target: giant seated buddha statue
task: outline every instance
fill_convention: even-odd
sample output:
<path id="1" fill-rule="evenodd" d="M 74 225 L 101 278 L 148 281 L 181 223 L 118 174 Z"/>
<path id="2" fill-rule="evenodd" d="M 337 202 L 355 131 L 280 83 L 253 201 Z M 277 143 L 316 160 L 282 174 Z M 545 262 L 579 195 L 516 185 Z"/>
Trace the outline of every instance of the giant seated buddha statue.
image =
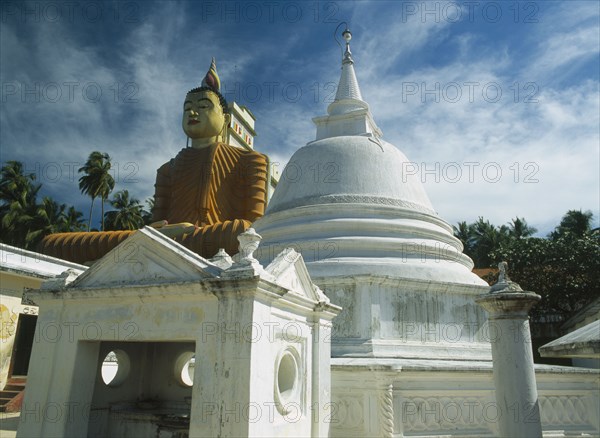
<path id="1" fill-rule="evenodd" d="M 158 169 L 155 187 L 155 203 L 153 211 L 153 226 L 203 257 L 211 258 L 223 247 L 230 255 L 238 251 L 237 236 L 248 228 L 258 218 L 264 214 L 266 202 L 267 172 L 267 159 L 263 154 L 224 144 L 222 140 L 230 121 L 226 101 L 220 93 L 220 84 L 214 60 L 201 86 L 188 92 L 184 103 L 182 126 L 192 145 L 183 149 L 176 156 Z M 88 263 L 100 258 L 132 234 L 134 231 L 121 231 L 57 233 L 45 237 L 40 245 L 39 252 L 78 263 Z"/>

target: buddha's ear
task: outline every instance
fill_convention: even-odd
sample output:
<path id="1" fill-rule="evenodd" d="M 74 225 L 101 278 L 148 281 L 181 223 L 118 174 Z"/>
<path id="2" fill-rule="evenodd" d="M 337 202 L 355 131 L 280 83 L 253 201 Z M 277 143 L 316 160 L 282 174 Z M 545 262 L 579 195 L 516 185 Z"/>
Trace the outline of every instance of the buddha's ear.
<path id="1" fill-rule="evenodd" d="M 231 120 L 231 115 L 228 113 L 224 113 L 224 122 L 223 127 L 221 131 L 221 135 L 223 139 L 226 137 L 227 131 L 228 128 Z"/>

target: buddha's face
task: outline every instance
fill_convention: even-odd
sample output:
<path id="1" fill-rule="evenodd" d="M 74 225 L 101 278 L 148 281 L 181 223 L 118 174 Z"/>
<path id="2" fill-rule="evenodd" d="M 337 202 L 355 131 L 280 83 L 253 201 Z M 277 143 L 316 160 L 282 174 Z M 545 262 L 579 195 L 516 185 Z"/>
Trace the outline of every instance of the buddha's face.
<path id="1" fill-rule="evenodd" d="M 218 136 L 223 129 L 226 122 L 226 117 L 220 104 L 219 97 L 214 93 L 206 90 L 187 94 L 184 104 L 184 109 L 182 123 L 183 130 L 191 139 L 210 138 Z"/>

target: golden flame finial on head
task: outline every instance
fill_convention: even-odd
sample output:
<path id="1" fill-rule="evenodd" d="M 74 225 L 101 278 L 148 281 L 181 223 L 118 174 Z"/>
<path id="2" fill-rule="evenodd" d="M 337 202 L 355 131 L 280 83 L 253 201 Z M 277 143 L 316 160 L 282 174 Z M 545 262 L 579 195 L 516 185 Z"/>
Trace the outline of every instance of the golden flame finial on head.
<path id="1" fill-rule="evenodd" d="M 200 86 L 193 89 L 188 92 L 188 94 L 193 93 L 209 90 L 215 93 L 218 97 L 224 114 L 228 112 L 228 105 L 226 99 L 221 95 L 220 91 L 221 83 L 217 72 L 215 59 L 213 56 L 210 67 L 208 71 L 202 81 Z"/>
<path id="2" fill-rule="evenodd" d="M 220 92 L 220 80 L 217 72 L 215 59 L 213 56 L 210 67 L 203 80 L 202 81 L 201 86 L 211 88 L 213 91 Z"/>

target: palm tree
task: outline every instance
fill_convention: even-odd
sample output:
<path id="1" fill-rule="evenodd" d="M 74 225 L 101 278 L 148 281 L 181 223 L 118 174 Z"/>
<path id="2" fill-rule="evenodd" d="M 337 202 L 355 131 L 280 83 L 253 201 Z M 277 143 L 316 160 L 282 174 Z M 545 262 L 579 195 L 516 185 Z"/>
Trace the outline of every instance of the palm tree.
<path id="1" fill-rule="evenodd" d="M 0 231 L 0 241 L 21 247 L 26 247 L 26 237 L 27 233 L 30 228 L 30 222 L 36 212 L 36 202 L 37 194 L 41 187 L 41 184 L 34 184 L 35 178 L 35 173 L 25 174 L 23 168 L 23 163 L 16 161 L 9 161 L 4 165 L 0 171 L 0 222 L 1 226 Z"/>
<path id="2" fill-rule="evenodd" d="M 536 233 L 537 229 L 528 225 L 525 219 L 517 217 L 508 224 L 508 233 L 511 238 L 520 239 L 529 237 Z"/>
<path id="3" fill-rule="evenodd" d="M 473 247 L 473 233 L 472 226 L 468 225 L 465 220 L 457 224 L 457 226 L 453 226 L 454 236 L 458 238 L 462 243 L 464 248 L 463 252 L 467 255 L 471 256 Z"/>
<path id="4" fill-rule="evenodd" d="M 63 231 L 65 231 L 65 216 L 66 204 L 60 204 L 48 197 L 44 197 L 41 204 L 37 206 L 36 213 L 29 222 L 30 228 L 25 237 L 28 248 L 34 248 L 46 235 Z"/>
<path id="5" fill-rule="evenodd" d="M 594 214 L 589 210 L 584 212 L 580 210 L 569 210 L 563 217 L 560 223 L 550 235 L 551 240 L 555 240 L 560 237 L 570 234 L 577 237 L 582 237 L 591 231 L 591 222 Z"/>
<path id="6" fill-rule="evenodd" d="M 148 208 L 147 210 L 143 210 L 142 214 L 144 222 L 145 225 L 149 225 L 153 222 L 152 221 L 153 212 L 155 201 L 154 195 L 146 200 L 146 204 Z"/>
<path id="7" fill-rule="evenodd" d="M 79 178 L 79 187 L 82 193 L 90 196 L 92 200 L 90 210 L 88 226 L 88 232 L 91 226 L 94 201 L 96 197 L 100 197 L 102 201 L 102 230 L 104 230 L 104 203 L 113 189 L 115 184 L 114 179 L 110 173 L 111 165 L 110 156 L 106 153 L 94 151 L 89 156 L 84 166 L 78 170 L 83 176 Z"/>
<path id="8" fill-rule="evenodd" d="M 86 228 L 85 222 L 83 219 L 83 213 L 77 210 L 72 206 L 68 208 L 65 214 L 65 223 L 64 221 L 65 229 L 61 231 L 69 232 L 76 231 L 82 231 Z"/>
<path id="9" fill-rule="evenodd" d="M 121 190 L 113 195 L 113 199 L 109 203 L 117 210 L 106 212 L 106 220 L 107 228 L 111 230 L 134 230 L 144 226 L 143 207 L 137 198 L 130 198 L 128 190 Z"/>
<path id="10" fill-rule="evenodd" d="M 509 228 L 503 225 L 499 227 L 494 226 L 490 222 L 480 217 L 477 222 L 471 224 L 473 247 L 473 259 L 476 268 L 485 268 L 490 267 L 492 263 L 491 252 L 496 249 L 509 238 Z"/>

